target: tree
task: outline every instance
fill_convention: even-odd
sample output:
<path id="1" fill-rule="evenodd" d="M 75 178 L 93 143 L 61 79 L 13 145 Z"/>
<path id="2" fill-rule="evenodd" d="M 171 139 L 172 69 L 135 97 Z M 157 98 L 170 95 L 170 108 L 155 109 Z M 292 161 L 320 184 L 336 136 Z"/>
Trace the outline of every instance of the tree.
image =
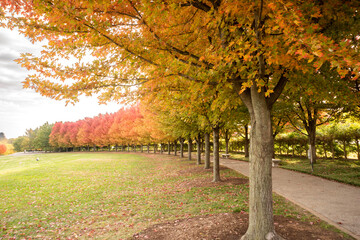
<path id="1" fill-rule="evenodd" d="M 284 100 L 287 104 L 286 112 L 288 121 L 301 133 L 307 135 L 310 148 L 310 160 L 311 164 L 316 163 L 316 127 L 324 124 L 340 115 L 341 112 L 349 111 L 351 109 L 355 107 L 358 102 L 357 93 L 352 93 L 351 85 L 341 80 L 341 78 L 338 73 L 330 68 L 328 63 L 326 63 L 318 70 L 312 74 L 307 74 L 297 73 L 293 74 L 291 81 L 288 85 L 289 88 L 283 96 Z M 299 79 L 302 79 L 301 84 L 299 84 Z M 344 106 L 343 102 L 347 102 L 346 106 Z"/>
<path id="2" fill-rule="evenodd" d="M 6 139 L 5 134 L 2 132 L 0 132 L 0 141 L 2 141 Z"/>
<path id="3" fill-rule="evenodd" d="M 48 48 L 43 51 L 41 57 L 23 55 L 19 63 L 31 70 L 39 71 L 26 79 L 25 86 L 32 88 L 44 95 L 57 99 L 76 101 L 80 93 L 91 95 L 103 91 L 99 99 L 103 102 L 129 95 L 133 84 L 152 83 L 152 88 L 161 88 L 164 82 L 190 80 L 205 89 L 215 88 L 218 92 L 218 96 L 228 102 L 233 101 L 223 93 L 233 90 L 240 97 L 248 109 L 251 121 L 250 154 L 250 209 L 249 228 L 243 239 L 280 239 L 274 230 L 272 212 L 271 161 L 273 154 L 273 140 L 271 120 L 271 108 L 281 94 L 293 71 L 314 72 L 327 60 L 343 77 L 350 72 L 355 76 L 360 72 L 359 56 L 356 45 L 359 28 L 359 7 L 356 1 L 345 0 L 302 2 L 291 0 L 285 2 L 256 0 L 252 2 L 238 0 L 205 2 L 196 0 L 188 2 L 169 1 L 165 2 L 141 1 L 20 1 L 1 1 L 1 7 L 13 14 L 6 23 L 10 27 L 19 26 L 25 35 L 35 40 L 48 39 Z M 58 60 L 72 56 L 78 59 L 90 54 L 94 57 L 94 61 L 85 63 L 77 62 L 71 66 L 64 66 Z M 51 77 L 62 81 L 50 82 Z M 218 130 L 216 123 L 212 129 Z"/>
<path id="4" fill-rule="evenodd" d="M 41 149 L 46 151 L 50 149 L 49 137 L 53 128 L 54 124 L 50 124 L 46 122 L 46 123 L 39 127 L 38 126 L 37 134 L 34 140 L 34 144 L 37 149 Z"/>
<path id="5" fill-rule="evenodd" d="M 88 152 L 90 150 L 90 146 L 93 146 L 94 144 L 93 140 L 90 135 L 91 135 L 93 123 L 93 118 L 86 118 L 82 120 L 80 120 L 79 125 L 79 129 L 77 133 L 77 139 L 79 146 L 86 146 Z"/>
<path id="6" fill-rule="evenodd" d="M 350 127 L 350 132 L 352 136 L 355 141 L 356 146 L 357 158 L 360 162 L 360 123 L 358 122 L 354 122 Z"/>
<path id="7" fill-rule="evenodd" d="M 7 148 L 5 144 L 0 144 L 0 155 L 5 154 L 7 150 Z"/>
<path id="8" fill-rule="evenodd" d="M 60 130 L 63 124 L 62 122 L 56 122 L 53 127 L 51 132 L 49 136 L 49 141 L 50 145 L 56 148 L 59 148 L 60 146 L 60 141 L 59 143 L 60 135 Z"/>
<path id="9" fill-rule="evenodd" d="M 111 142 L 109 134 L 109 130 L 112 125 L 114 120 L 112 115 L 110 114 L 99 114 L 98 116 L 94 118 L 95 124 L 94 134 L 95 138 L 93 140 L 95 144 L 102 147 L 107 146 L 109 146 Z"/>

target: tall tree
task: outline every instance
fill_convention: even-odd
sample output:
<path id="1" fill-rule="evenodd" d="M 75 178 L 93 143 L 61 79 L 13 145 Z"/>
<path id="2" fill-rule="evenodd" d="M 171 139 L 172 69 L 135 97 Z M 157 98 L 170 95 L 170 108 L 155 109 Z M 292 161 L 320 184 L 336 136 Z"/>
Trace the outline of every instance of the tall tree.
<path id="1" fill-rule="evenodd" d="M 94 141 L 91 137 L 91 135 L 93 124 L 93 118 L 86 118 L 84 119 L 79 121 L 79 129 L 77 133 L 77 141 L 80 147 L 81 146 L 85 146 L 87 149 L 88 152 L 90 150 L 90 146 L 92 146 L 94 145 Z"/>
<path id="2" fill-rule="evenodd" d="M 34 144 L 36 148 L 41 149 L 46 151 L 50 150 L 49 136 L 50 136 L 54 124 L 50 124 L 46 122 L 46 123 L 39 127 L 37 133 L 37 134 L 34 140 Z"/>

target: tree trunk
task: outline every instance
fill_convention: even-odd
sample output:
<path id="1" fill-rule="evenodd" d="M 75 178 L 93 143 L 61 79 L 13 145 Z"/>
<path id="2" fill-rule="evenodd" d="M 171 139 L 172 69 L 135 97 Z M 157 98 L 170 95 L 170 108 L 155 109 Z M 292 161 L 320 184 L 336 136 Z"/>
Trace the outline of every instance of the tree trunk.
<path id="1" fill-rule="evenodd" d="M 196 139 L 197 151 L 197 165 L 200 165 L 201 163 L 201 138 L 199 133 L 198 136 L 194 139 Z"/>
<path id="2" fill-rule="evenodd" d="M 360 147 L 359 140 L 357 137 L 355 140 L 357 148 L 357 157 L 360 162 Z"/>
<path id="3" fill-rule="evenodd" d="M 346 144 L 346 140 L 343 141 L 343 145 L 344 157 L 346 161 L 347 159 L 347 155 Z"/>
<path id="4" fill-rule="evenodd" d="M 249 145 L 250 141 L 249 140 L 248 129 L 248 125 L 246 125 L 244 126 L 245 130 L 245 144 L 244 149 L 245 153 L 245 157 L 249 157 Z"/>
<path id="5" fill-rule="evenodd" d="M 229 139 L 230 141 L 229 131 L 227 130 L 225 130 L 225 154 L 229 154 Z"/>
<path id="6" fill-rule="evenodd" d="M 184 154 L 184 139 L 180 138 L 179 140 L 180 144 L 180 157 L 183 158 L 184 157 L 183 152 Z"/>
<path id="7" fill-rule="evenodd" d="M 169 156 L 171 151 L 170 144 L 170 140 L 168 143 L 168 154 Z"/>
<path id="8" fill-rule="evenodd" d="M 96 149 L 96 145 L 93 145 L 93 150 L 95 153 Z"/>
<path id="9" fill-rule="evenodd" d="M 308 138 L 310 147 L 310 161 L 311 165 L 315 164 L 316 162 L 316 125 L 315 121 L 309 121 L 309 125 L 307 130 L 308 134 Z"/>
<path id="10" fill-rule="evenodd" d="M 322 145 L 323 145 L 324 155 L 325 159 L 329 158 L 327 156 L 326 145 L 325 140 Z"/>
<path id="11" fill-rule="evenodd" d="M 157 147 L 157 144 L 154 144 L 154 148 L 153 151 L 155 155 L 156 153 L 157 148 L 156 150 Z"/>
<path id="12" fill-rule="evenodd" d="M 143 143 L 142 145 L 141 143 L 140 148 L 141 153 L 143 153 Z"/>
<path id="13" fill-rule="evenodd" d="M 219 154 L 219 126 L 215 126 L 214 128 L 213 126 L 213 155 L 214 159 L 213 160 L 213 182 L 217 182 L 221 181 L 220 177 L 220 173 Z"/>
<path id="14" fill-rule="evenodd" d="M 250 190 L 249 195 L 249 224 L 247 232 L 241 239 L 244 240 L 250 240 L 257 239 L 261 240 L 268 239 L 281 239 L 280 235 L 277 235 L 274 228 L 273 215 L 272 184 L 272 158 L 274 149 L 270 109 L 263 92 L 258 93 L 256 86 L 252 86 L 250 90 L 250 94 L 242 98 L 249 111 L 251 120 L 250 154 L 249 159 L 250 164 L 249 175 Z"/>
<path id="15" fill-rule="evenodd" d="M 335 153 L 334 142 L 332 139 L 331 144 L 332 160 L 333 159 L 334 161 L 335 157 Z"/>
<path id="16" fill-rule="evenodd" d="M 192 159 L 191 155 L 192 149 L 192 141 L 190 137 L 188 139 L 188 160 L 191 160 Z"/>
<path id="17" fill-rule="evenodd" d="M 204 139 L 201 139 L 201 152 L 204 152 Z"/>
<path id="18" fill-rule="evenodd" d="M 205 169 L 210 169 L 210 135 L 209 133 L 205 133 Z"/>
<path id="19" fill-rule="evenodd" d="M 161 142 L 160 147 L 160 154 L 163 154 L 163 150 L 164 146 Z"/>
<path id="20" fill-rule="evenodd" d="M 289 156 L 289 144 L 287 142 L 287 146 L 286 155 Z"/>
<path id="21" fill-rule="evenodd" d="M 177 156 L 177 142 L 175 139 L 174 144 L 174 155 Z"/>
<path id="22" fill-rule="evenodd" d="M 279 155 L 282 155 L 282 143 L 279 143 Z"/>
<path id="23" fill-rule="evenodd" d="M 147 144 L 147 153 L 150 153 L 150 144 Z"/>

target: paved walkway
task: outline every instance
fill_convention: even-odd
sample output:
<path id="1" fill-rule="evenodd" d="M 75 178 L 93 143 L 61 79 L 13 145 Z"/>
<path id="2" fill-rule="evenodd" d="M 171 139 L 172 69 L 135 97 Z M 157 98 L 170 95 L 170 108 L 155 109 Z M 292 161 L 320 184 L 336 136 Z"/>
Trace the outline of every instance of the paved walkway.
<path id="1" fill-rule="evenodd" d="M 360 240 L 360 188 L 320 178 L 315 176 L 278 168 L 273 168 L 273 191 L 293 202 L 317 216 L 356 238 Z M 249 175 L 249 168 L 247 162 L 228 159 L 221 159 L 219 164 L 235 170 L 247 176 Z"/>

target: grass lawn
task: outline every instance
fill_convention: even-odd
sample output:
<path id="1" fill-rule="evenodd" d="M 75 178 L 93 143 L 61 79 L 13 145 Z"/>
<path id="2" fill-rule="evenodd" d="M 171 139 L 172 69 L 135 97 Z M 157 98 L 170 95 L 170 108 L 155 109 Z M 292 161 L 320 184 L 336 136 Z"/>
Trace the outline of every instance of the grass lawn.
<path id="1" fill-rule="evenodd" d="M 319 176 L 324 178 L 341 182 L 357 186 L 360 186 L 360 161 L 350 160 L 343 160 L 321 159 L 317 159 L 317 163 L 314 166 L 314 170 L 312 173 L 310 162 L 306 159 L 295 158 L 279 157 L 282 161 L 281 166 L 283 168 L 294 170 Z"/>
<path id="2" fill-rule="evenodd" d="M 314 166 L 314 171 L 312 172 L 310 163 L 308 159 L 304 158 L 285 156 L 279 156 L 275 157 L 282 161 L 279 167 L 283 168 L 293 170 L 318 176 L 328 179 L 353 185 L 360 186 L 360 161 L 356 160 L 352 160 L 334 159 L 336 160 L 328 159 L 317 159 L 317 163 Z M 244 161 L 248 161 L 248 159 L 244 157 L 244 154 L 238 153 L 232 153 L 231 155 L 233 159 L 236 159 Z"/>
<path id="3" fill-rule="evenodd" d="M 198 171 L 200 167 L 191 162 L 171 156 L 126 154 L 110 153 L 52 153 L 48 154 L 13 156 L 6 156 L 0 157 L 0 239 L 20 239 L 24 238 L 49 239 L 59 238 L 106 239 L 123 239 L 129 237 L 150 225 L 179 218 L 224 212 L 247 211 L 248 191 L 248 184 L 232 185 L 186 187 L 198 182 L 211 182 L 212 171 Z M 288 216 L 310 222 L 319 222 L 319 220 L 280 197 L 275 196 L 274 201 L 275 214 Z M 226 169 L 221 172 L 222 178 L 244 177 L 234 171 Z M 323 227 L 329 227 L 323 223 Z M 36 161 L 37 156 L 40 160 Z"/>

